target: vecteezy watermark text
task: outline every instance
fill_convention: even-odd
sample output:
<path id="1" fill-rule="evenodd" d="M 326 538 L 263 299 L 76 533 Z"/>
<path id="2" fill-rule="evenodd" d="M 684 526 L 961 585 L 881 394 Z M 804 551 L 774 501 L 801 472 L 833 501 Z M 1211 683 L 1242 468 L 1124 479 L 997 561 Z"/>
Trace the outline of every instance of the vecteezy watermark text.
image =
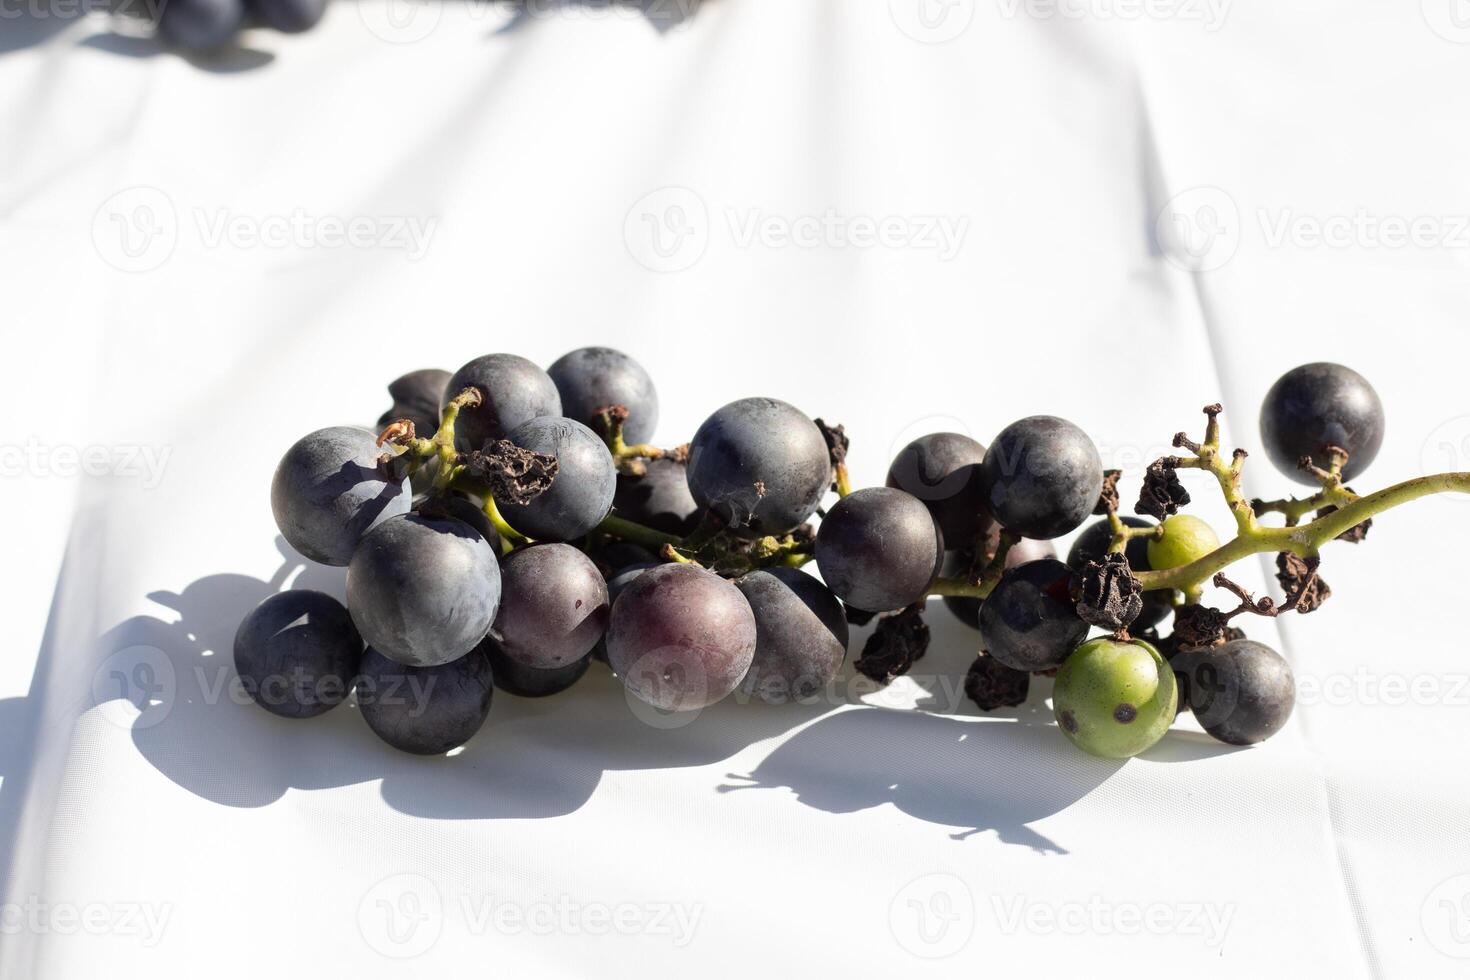
<path id="1" fill-rule="evenodd" d="M 1003 934 L 1027 933 L 1037 935 L 1140 935 L 1197 937 L 1209 948 L 1215 948 L 1224 942 L 1236 911 L 1234 905 L 1203 902 L 1111 901 L 1095 895 L 1084 901 L 1039 902 L 1020 897 L 1005 898 L 991 895 L 991 906 L 998 927 Z"/>
<path id="2" fill-rule="evenodd" d="M 228 209 L 195 210 L 194 215 L 200 239 L 207 248 L 217 248 L 225 245 L 240 249 L 263 247 L 272 249 L 297 248 L 341 248 L 402 250 L 411 261 L 423 258 L 437 223 L 436 219 L 409 215 L 359 215 L 348 217 L 312 214 L 300 207 L 287 214 L 261 216 L 234 212 Z"/>
<path id="3" fill-rule="evenodd" d="M 173 912 L 172 903 L 157 904 L 137 902 L 47 902 L 32 894 L 21 901 L 0 903 L 0 935 L 10 936 L 22 934 L 67 936 L 81 934 L 138 937 L 144 947 L 152 948 L 158 944 Z"/>
<path id="4" fill-rule="evenodd" d="M 649 936 L 665 939 L 677 949 L 692 943 L 705 909 L 700 902 L 586 900 L 565 894 L 528 902 L 469 892 L 452 893 L 447 900 L 437 884 L 425 875 L 413 873 L 391 875 L 373 885 L 363 896 L 357 908 L 358 929 L 368 945 L 385 957 L 404 959 L 421 955 L 434 945 L 448 924 L 474 936 Z"/>
<path id="5" fill-rule="evenodd" d="M 254 213 L 226 207 L 186 209 L 183 216 L 168 195 L 156 187 L 136 186 L 116 192 L 99 206 L 92 223 L 92 242 L 103 261 L 124 272 L 148 272 L 161 266 L 172 256 L 183 233 L 190 230 L 204 249 L 265 250 L 377 250 L 402 252 L 410 262 L 425 256 L 438 225 L 437 217 L 405 214 L 351 214 L 317 213 L 301 207 L 278 213 Z"/>
<path id="6" fill-rule="evenodd" d="M 1376 214 L 1366 209 L 1359 209 L 1351 214 L 1322 215 L 1302 214 L 1288 208 L 1275 211 L 1260 209 L 1258 216 L 1264 240 L 1271 249 L 1291 246 L 1299 248 L 1432 249 L 1470 249 L 1470 215 L 1426 215 L 1408 216 Z"/>
<path id="7" fill-rule="evenodd" d="M 145 489 L 155 489 L 162 480 L 171 452 L 170 446 L 130 445 L 52 445 L 31 437 L 23 443 L 0 444 L 0 478 L 32 477 L 71 479 L 79 476 L 98 477 L 109 476 L 126 479 L 137 479 Z"/>
<path id="8" fill-rule="evenodd" d="M 739 250 L 798 251 L 871 250 L 928 252 L 944 263 L 953 260 L 962 248 L 971 223 L 968 216 L 930 213 L 872 215 L 843 212 L 835 208 L 803 213 L 776 212 L 757 207 L 726 208 L 716 221 L 701 195 L 685 187 L 665 187 L 641 197 L 626 213 L 623 230 L 625 243 L 635 261 L 654 272 L 669 273 L 689 269 L 702 258 L 716 233 L 722 229 L 732 247 Z"/>
<path id="9" fill-rule="evenodd" d="M 970 226 L 969 217 L 936 214 L 874 217 L 865 215 L 844 215 L 831 208 L 822 213 L 791 216 L 766 213 L 760 209 L 729 209 L 726 214 L 734 245 L 743 249 L 758 246 L 770 249 L 793 247 L 800 249 L 912 249 L 933 251 L 941 262 L 951 261 L 958 253 Z"/>
<path id="10" fill-rule="evenodd" d="M 1001 16 L 1010 20 L 1020 17 L 1041 20 L 1053 19 L 1133 22 L 1140 21 L 1174 21 L 1200 24 L 1208 32 L 1218 31 L 1224 24 L 1235 0 L 997 0 Z"/>

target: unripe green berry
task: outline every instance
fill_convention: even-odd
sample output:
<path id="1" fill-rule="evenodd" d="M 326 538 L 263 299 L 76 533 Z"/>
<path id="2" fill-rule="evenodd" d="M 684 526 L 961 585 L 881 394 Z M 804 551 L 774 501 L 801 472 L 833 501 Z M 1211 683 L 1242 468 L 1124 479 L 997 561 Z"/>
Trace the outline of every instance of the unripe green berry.
<path id="1" fill-rule="evenodd" d="M 1082 644 L 1065 661 L 1057 674 L 1053 697 L 1054 710 L 1059 726 L 1071 741 L 1086 752 L 1105 758 L 1127 759 L 1151 747 L 1166 733 L 1176 716 L 1177 690 L 1174 672 L 1153 645 L 1137 640 L 1123 642 L 1110 637 L 1100 637 Z"/>
<path id="2" fill-rule="evenodd" d="M 1209 524 L 1194 515 L 1178 514 L 1163 521 L 1161 537 L 1148 540 L 1148 557 L 1153 570 L 1167 570 L 1182 567 L 1206 556 L 1220 547 L 1219 538 Z"/>

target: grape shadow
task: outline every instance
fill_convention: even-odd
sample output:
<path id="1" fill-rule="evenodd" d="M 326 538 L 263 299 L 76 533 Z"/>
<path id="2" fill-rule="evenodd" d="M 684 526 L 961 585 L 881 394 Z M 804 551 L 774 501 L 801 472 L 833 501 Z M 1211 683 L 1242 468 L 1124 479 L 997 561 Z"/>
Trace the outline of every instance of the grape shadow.
<path id="1" fill-rule="evenodd" d="M 833 813 L 851 813 L 887 804 L 918 820 L 955 829 L 950 836 L 957 841 L 991 830 L 1004 843 L 1026 846 L 1036 852 L 1065 854 L 1067 849 L 1030 826 L 1080 801 L 1114 774 L 1124 763 L 1082 755 L 1051 730 L 1010 719 L 967 719 L 874 707 L 856 707 L 820 720 L 785 741 L 749 774 L 732 774 L 722 793 L 759 788 L 789 790 L 801 804 Z"/>
<path id="2" fill-rule="evenodd" d="M 647 723 L 604 664 L 596 663 L 571 690 L 551 699 L 524 699 L 496 690 L 488 722 L 470 742 L 450 756 L 425 758 L 397 752 L 373 735 L 352 700 L 314 719 L 283 719 L 233 697 L 233 634 L 240 621 L 258 602 L 284 587 L 311 588 L 342 597 L 344 570 L 307 563 L 278 538 L 284 564 L 266 580 L 230 573 L 207 576 L 176 592 L 153 592 L 149 597 L 174 611 L 177 620 L 135 616 L 100 637 L 101 654 L 140 646 L 155 648 L 167 659 L 175 688 L 170 692 L 117 689 L 143 712 L 129 733 L 137 749 L 147 761 L 179 787 L 224 806 L 259 807 L 275 802 L 290 790 L 312 790 L 380 780 L 383 801 L 403 813 L 434 819 L 523 819 L 565 815 L 585 805 L 607 771 L 704 766 L 727 759 L 756 741 L 778 735 L 820 717 L 828 707 L 793 705 L 779 710 L 752 710 L 763 706 L 722 704 L 672 731 Z"/>

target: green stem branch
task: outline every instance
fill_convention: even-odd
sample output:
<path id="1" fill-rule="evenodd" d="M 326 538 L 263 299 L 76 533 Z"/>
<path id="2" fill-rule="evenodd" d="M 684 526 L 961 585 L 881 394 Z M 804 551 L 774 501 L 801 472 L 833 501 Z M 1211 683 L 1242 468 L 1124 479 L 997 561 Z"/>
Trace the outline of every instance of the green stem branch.
<path id="1" fill-rule="evenodd" d="M 667 534 L 614 515 L 609 515 L 598 525 L 597 530 L 608 535 L 642 546 L 656 553 L 660 553 L 666 544 L 677 548 L 682 542 L 679 537 Z"/>
<path id="2" fill-rule="evenodd" d="M 1315 556 L 1322 546 L 1364 521 L 1397 506 L 1430 495 L 1446 492 L 1470 493 L 1470 472 L 1439 474 L 1410 480 L 1354 500 L 1328 515 L 1298 526 L 1277 528 L 1256 526 L 1213 552 L 1188 565 L 1173 569 L 1134 573 L 1145 591 L 1176 589 L 1188 592 L 1196 589 L 1235 562 L 1255 554 L 1281 552 L 1291 552 L 1303 557 Z"/>
<path id="3" fill-rule="evenodd" d="M 1303 525 L 1277 528 L 1253 525 L 1252 529 L 1191 564 L 1170 570 L 1134 572 L 1144 591 L 1176 589 L 1196 598 L 1204 584 L 1234 563 L 1255 554 L 1291 552 L 1303 557 L 1312 557 L 1326 544 L 1366 520 L 1393 508 L 1423 497 L 1446 492 L 1470 493 L 1470 472 L 1439 474 L 1410 480 L 1366 496 L 1356 498 L 1330 514 Z M 984 580 L 977 583 L 963 577 L 938 578 L 931 586 L 930 595 L 978 598 L 988 597 L 996 581 Z"/>
<path id="4" fill-rule="evenodd" d="M 482 490 L 483 512 L 491 524 L 500 535 L 514 547 L 523 544 L 530 543 L 530 539 L 510 526 L 499 511 L 493 496 L 486 490 Z"/>

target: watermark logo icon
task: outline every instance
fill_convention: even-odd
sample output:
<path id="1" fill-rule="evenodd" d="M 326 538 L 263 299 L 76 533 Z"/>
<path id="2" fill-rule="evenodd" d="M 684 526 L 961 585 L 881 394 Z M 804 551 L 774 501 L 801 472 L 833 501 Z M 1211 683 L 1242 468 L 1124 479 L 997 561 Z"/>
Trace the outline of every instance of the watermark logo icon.
<path id="1" fill-rule="evenodd" d="M 967 30 L 974 18 L 976 10 L 975 0 L 889 0 L 890 16 L 899 30 L 907 36 L 922 43 L 937 44 L 955 39 Z"/>
<path id="2" fill-rule="evenodd" d="M 970 467 L 965 467 L 940 479 L 935 483 L 928 482 L 929 475 L 921 471 L 917 454 L 900 455 L 914 441 L 924 436 L 942 433 L 951 433 L 974 439 L 974 435 L 966 422 L 958 417 L 940 414 L 919 418 L 902 427 L 890 442 L 886 458 L 895 461 L 889 472 L 898 480 L 896 485 L 925 501 L 945 500 L 960 492 L 971 477 Z"/>
<path id="3" fill-rule="evenodd" d="M 1444 880 L 1430 892 L 1421 908 L 1421 926 L 1431 945 L 1443 955 L 1457 959 L 1470 959 L 1470 874 L 1460 874 Z"/>
<path id="4" fill-rule="evenodd" d="M 891 932 L 900 945 L 911 954 L 924 959 L 942 959 L 958 953 L 971 939 L 975 926 L 975 909 L 973 896 L 965 881 L 949 873 L 934 873 L 919 877 L 909 883 L 894 896 L 889 909 L 889 921 Z"/>
<path id="5" fill-rule="evenodd" d="M 1447 420 L 1435 428 L 1426 439 L 1421 448 L 1420 466 L 1423 475 L 1470 470 L 1470 415 L 1462 415 Z M 1451 500 L 1470 500 L 1470 495 L 1458 493 L 1446 494 Z"/>
<path id="6" fill-rule="evenodd" d="M 145 729 L 157 725 L 169 715 L 177 695 L 177 677 L 171 660 L 160 648 L 138 644 L 119 650 L 107 657 L 94 673 L 92 684 L 92 701 L 107 720 L 125 729 Z"/>
<path id="7" fill-rule="evenodd" d="M 1470 44 L 1470 0 L 1421 0 L 1421 11 L 1426 22 L 1433 32 L 1449 42 L 1460 44 Z"/>
<path id="8" fill-rule="evenodd" d="M 132 273 L 150 271 L 157 268 L 169 259 L 177 244 L 179 231 L 177 214 L 170 197 L 158 188 L 140 185 L 118 191 L 101 204 L 94 214 L 91 231 L 94 247 L 104 262 L 120 271 Z"/>
<path id="9" fill-rule="evenodd" d="M 1221 268 L 1233 258 L 1240 244 L 1242 226 L 1238 208 L 1231 195 L 1216 187 L 1203 186 L 1189 189 L 1174 196 L 1161 210 L 1155 223 L 1155 238 L 1165 258 L 1178 267 L 1190 272 L 1209 272 Z"/>
<path id="10" fill-rule="evenodd" d="M 684 659 L 674 647 L 666 650 L 655 650 L 640 657 L 623 674 L 625 699 L 631 713 L 649 727 L 660 730 L 675 730 L 688 726 L 699 718 L 707 698 L 709 679 L 701 663 L 696 659 Z"/>
<path id="11" fill-rule="evenodd" d="M 381 40 L 394 44 L 406 44 L 418 42 L 429 36 L 437 27 L 442 14 L 442 4 L 433 0 L 358 0 L 356 7 L 359 18 L 369 32 Z"/>
<path id="12" fill-rule="evenodd" d="M 444 915 L 442 898 L 434 883 L 422 874 L 403 873 L 385 878 L 368 890 L 359 904 L 357 916 L 360 933 L 369 946 L 386 958 L 405 959 L 420 956 L 434 946 L 442 932 Z"/>
<path id="13" fill-rule="evenodd" d="M 686 270 L 698 262 L 707 248 L 710 236 L 710 222 L 707 206 L 701 197 L 691 189 L 680 187 L 665 187 L 644 196 L 629 209 L 624 221 L 624 239 L 629 252 L 639 264 L 652 271 L 664 273 Z"/>

